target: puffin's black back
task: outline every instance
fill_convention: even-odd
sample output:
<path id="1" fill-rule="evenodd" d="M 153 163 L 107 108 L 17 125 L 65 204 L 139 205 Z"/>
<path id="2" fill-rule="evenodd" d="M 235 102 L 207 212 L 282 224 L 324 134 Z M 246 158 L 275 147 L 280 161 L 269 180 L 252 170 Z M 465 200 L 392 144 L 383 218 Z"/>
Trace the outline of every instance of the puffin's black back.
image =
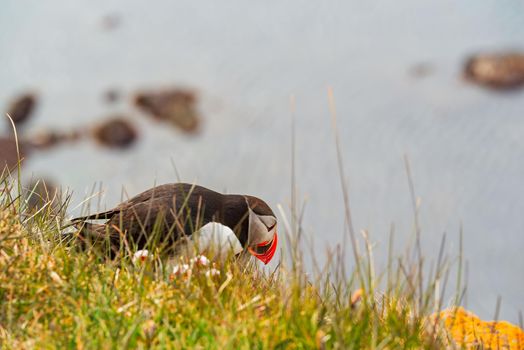
<path id="1" fill-rule="evenodd" d="M 94 234 L 98 237 L 109 237 L 113 246 L 119 246 L 121 242 L 120 238 L 123 233 L 127 240 L 137 248 L 142 249 L 152 239 L 171 247 L 182 235 L 190 235 L 204 225 L 210 222 L 218 222 L 230 227 L 235 233 L 243 246 L 248 240 L 248 210 L 245 197 L 240 195 L 224 195 L 200 186 L 182 183 L 175 183 L 158 186 L 144 192 L 122 203 L 112 210 L 73 220 L 81 223 L 86 220 L 107 219 L 105 225 L 97 225 L 85 224 L 84 229 L 85 235 Z M 158 235 L 152 238 L 151 233 Z"/>

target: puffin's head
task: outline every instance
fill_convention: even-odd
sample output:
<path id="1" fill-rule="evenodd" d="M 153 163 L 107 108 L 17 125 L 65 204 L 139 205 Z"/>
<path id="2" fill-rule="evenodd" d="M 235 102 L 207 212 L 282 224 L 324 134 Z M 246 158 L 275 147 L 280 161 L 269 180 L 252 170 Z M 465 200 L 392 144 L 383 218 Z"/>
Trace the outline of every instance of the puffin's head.
<path id="1" fill-rule="evenodd" d="M 276 227 L 277 225 L 277 219 L 270 207 L 263 201 L 255 197 L 249 196 L 245 196 L 249 214 L 249 223 L 247 249 L 254 256 L 266 264 L 271 260 L 276 250 L 278 239 Z"/>

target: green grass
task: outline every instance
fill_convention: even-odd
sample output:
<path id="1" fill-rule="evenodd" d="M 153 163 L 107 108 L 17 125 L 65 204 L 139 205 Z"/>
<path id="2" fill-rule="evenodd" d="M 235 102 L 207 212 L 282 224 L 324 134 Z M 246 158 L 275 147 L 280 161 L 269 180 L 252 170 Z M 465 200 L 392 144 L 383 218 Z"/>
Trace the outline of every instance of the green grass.
<path id="1" fill-rule="evenodd" d="M 49 200 L 39 212 L 29 208 L 21 193 L 18 180 L 5 177 L 0 183 L 0 342 L 2 349 L 39 348 L 70 348 L 93 349 L 124 348 L 281 349 L 397 349 L 440 348 L 446 343 L 446 335 L 427 317 L 440 308 L 439 286 L 444 289 L 449 264 L 440 254 L 430 276 L 422 276 L 425 270 L 423 258 L 410 253 L 399 257 L 390 256 L 387 270 L 378 273 L 374 268 L 371 244 L 363 239 L 365 251 L 362 255 L 355 248 L 356 262 L 353 272 L 342 262 L 344 252 L 334 250 L 326 266 L 319 267 L 303 258 L 300 220 L 289 220 L 290 224 L 281 224 L 279 232 L 287 237 L 281 248 L 283 258 L 276 270 L 263 269 L 253 262 L 228 261 L 215 264 L 221 275 L 207 276 L 196 267 L 189 278 L 172 274 L 173 259 L 159 254 L 148 260 L 134 263 L 128 256 L 134 252 L 122 252 L 123 258 L 116 261 L 102 260 L 95 250 L 80 251 L 62 238 L 67 202 L 63 206 Z M 303 267 L 307 262 L 314 267 L 314 273 L 307 275 Z M 362 289 L 362 297 L 357 301 L 353 300 L 356 289 Z M 296 218 L 292 207 L 290 218 Z"/>

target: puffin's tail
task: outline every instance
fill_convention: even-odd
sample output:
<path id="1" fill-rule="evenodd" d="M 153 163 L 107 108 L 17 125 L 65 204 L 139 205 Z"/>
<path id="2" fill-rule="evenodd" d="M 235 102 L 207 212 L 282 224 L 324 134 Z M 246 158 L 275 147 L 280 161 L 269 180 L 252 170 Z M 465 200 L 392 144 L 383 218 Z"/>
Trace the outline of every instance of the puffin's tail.
<path id="1" fill-rule="evenodd" d="M 120 211 L 112 209 L 114 210 L 112 210 L 107 211 L 93 214 L 85 216 L 77 217 L 70 221 L 74 224 L 79 223 L 83 223 L 88 220 L 108 220 Z"/>
<path id="2" fill-rule="evenodd" d="M 105 239 L 107 235 L 106 232 L 106 225 L 102 224 L 96 224 L 84 222 L 78 222 L 74 225 L 77 229 L 78 235 L 80 239 L 101 240 Z"/>
<path id="3" fill-rule="evenodd" d="M 77 220 L 71 225 L 76 228 L 72 234 L 74 235 L 73 241 L 75 246 L 81 251 L 86 251 L 92 249 L 101 250 L 107 252 L 112 256 L 117 252 L 119 245 L 113 234 L 108 231 L 107 225 L 103 224 L 95 224 Z"/>
<path id="4" fill-rule="evenodd" d="M 108 220 L 119 211 L 114 209 L 107 211 L 74 218 L 66 225 L 62 226 L 62 230 L 71 228 L 71 230 L 65 234 L 70 236 L 70 242 L 82 251 L 85 251 L 96 246 L 99 247 L 105 244 L 106 247 L 110 247 L 113 252 L 115 250 L 114 245 L 118 246 L 118 235 L 113 232 L 110 232 L 106 224 L 98 224 L 87 222 L 90 220 Z"/>

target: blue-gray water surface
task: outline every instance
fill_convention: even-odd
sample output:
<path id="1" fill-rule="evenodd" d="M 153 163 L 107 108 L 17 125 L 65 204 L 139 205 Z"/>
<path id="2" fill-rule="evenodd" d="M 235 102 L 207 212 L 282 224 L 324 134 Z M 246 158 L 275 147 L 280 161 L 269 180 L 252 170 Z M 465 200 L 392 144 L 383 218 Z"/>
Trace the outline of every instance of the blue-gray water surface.
<path id="1" fill-rule="evenodd" d="M 79 204 L 95 183 L 103 183 L 102 207 L 111 207 L 120 200 L 123 187 L 131 196 L 157 183 L 176 182 L 174 163 L 184 181 L 195 182 L 214 189 L 260 196 L 273 205 L 289 206 L 291 190 L 290 95 L 296 98 L 296 169 L 299 200 L 307 200 L 304 227 L 317 243 L 316 253 L 322 261 L 326 246 L 341 242 L 344 224 L 343 207 L 326 87 L 333 86 L 345 169 L 349 184 L 355 229 L 368 229 L 380 261 L 386 253 L 389 229 L 395 223 L 398 253 L 412 234 L 412 210 L 403 158 L 405 153 L 410 159 L 416 192 L 420 200 L 420 219 L 424 252 L 435 259 L 443 232 L 447 233 L 449 256 L 457 255 L 460 226 L 464 231 L 464 254 L 469 266 L 467 307 L 484 318 L 493 317 L 497 296 L 502 296 L 501 317 L 516 322 L 518 310 L 524 309 L 524 92 L 495 93 L 464 82 L 461 78 L 462 63 L 469 54 L 483 50 L 524 49 L 524 3 L 520 1 L 378 1 L 206 1 L 156 1 L 120 0 L 74 1 L 2 0 L 0 7 L 0 104 L 6 103 L 14 94 L 30 89 L 39 92 L 40 104 L 27 132 L 50 127 L 65 129 L 98 121 L 115 112 L 129 115 L 140 127 L 141 140 L 129 151 L 107 151 L 87 141 L 36 155 L 28 160 L 24 176 L 50 177 L 74 191 L 73 204 Z M 200 134 L 192 136 L 165 125 L 151 122 L 132 107 L 131 96 L 136 89 L 183 85 L 199 91 L 199 108 L 204 120 Z M 120 103 L 110 107 L 103 102 L 103 93 L 113 87 L 126 95 Z M 416 77 L 410 72 L 422 63 L 431 69 L 425 77 Z M 103 28 L 104 18 L 114 19 L 115 28 Z"/>

